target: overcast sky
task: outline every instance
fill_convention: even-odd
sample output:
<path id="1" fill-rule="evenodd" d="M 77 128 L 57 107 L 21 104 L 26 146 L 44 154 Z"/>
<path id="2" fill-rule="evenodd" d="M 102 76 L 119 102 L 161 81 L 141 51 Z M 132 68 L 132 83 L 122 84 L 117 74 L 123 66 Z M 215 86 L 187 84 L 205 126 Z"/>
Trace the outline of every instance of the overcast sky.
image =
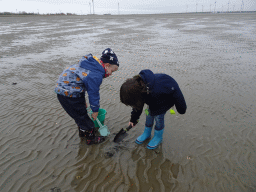
<path id="1" fill-rule="evenodd" d="M 95 14 L 118 14 L 118 2 L 119 4 L 119 14 L 140 14 L 163 13 L 174 13 L 191 12 L 195 12 L 222 11 L 240 11 L 241 9 L 245 11 L 256 11 L 256 0 L 94 0 L 94 10 Z M 40 13 L 40 14 L 47 13 L 58 13 L 62 12 L 65 13 L 88 14 L 93 13 L 92 0 L 0 0 L 0 12 L 20 12 L 22 11 Z"/>

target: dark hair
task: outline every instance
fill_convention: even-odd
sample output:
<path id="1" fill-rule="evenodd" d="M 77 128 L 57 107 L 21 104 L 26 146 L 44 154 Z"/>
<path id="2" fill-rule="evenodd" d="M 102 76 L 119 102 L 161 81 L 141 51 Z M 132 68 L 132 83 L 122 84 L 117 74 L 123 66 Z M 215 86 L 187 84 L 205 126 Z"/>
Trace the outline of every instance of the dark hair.
<path id="1" fill-rule="evenodd" d="M 121 102 L 125 104 L 136 108 L 139 109 L 143 108 L 145 101 L 145 96 L 147 92 L 147 88 L 140 75 L 137 75 L 132 78 L 127 79 L 122 85 L 120 89 L 120 98 Z"/>

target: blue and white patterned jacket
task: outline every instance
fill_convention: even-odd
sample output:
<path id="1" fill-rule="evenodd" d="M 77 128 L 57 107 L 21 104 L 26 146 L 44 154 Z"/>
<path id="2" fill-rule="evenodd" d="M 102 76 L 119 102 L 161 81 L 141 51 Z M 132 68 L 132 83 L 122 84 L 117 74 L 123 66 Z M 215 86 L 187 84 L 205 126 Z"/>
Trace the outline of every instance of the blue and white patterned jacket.
<path id="1" fill-rule="evenodd" d="M 71 66 L 66 68 L 60 75 L 55 88 L 56 93 L 67 97 L 76 98 L 85 96 L 85 92 L 87 91 L 89 98 L 90 106 L 93 112 L 98 112 L 100 106 L 99 102 L 100 98 L 99 92 L 102 81 L 105 74 L 104 68 L 100 65 L 100 61 L 96 56 L 92 56 L 92 54 L 88 54 L 81 59 L 78 64 L 75 64 Z"/>

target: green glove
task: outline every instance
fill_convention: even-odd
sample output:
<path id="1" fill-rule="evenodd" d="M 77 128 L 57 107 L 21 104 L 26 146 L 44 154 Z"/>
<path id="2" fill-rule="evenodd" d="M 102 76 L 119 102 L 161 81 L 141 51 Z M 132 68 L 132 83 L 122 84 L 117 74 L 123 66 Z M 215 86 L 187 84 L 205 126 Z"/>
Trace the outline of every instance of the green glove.
<path id="1" fill-rule="evenodd" d="M 145 109 L 145 114 L 148 115 L 149 115 L 148 109 Z"/>

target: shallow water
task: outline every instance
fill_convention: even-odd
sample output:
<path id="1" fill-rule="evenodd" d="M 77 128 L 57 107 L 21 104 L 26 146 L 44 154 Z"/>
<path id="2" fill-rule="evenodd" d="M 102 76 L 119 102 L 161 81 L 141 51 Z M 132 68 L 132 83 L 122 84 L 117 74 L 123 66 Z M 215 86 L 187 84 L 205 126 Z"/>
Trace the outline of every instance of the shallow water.
<path id="1" fill-rule="evenodd" d="M 0 17 L 0 92 L 0 191 L 65 191 L 69 192 L 92 191 L 157 191 L 256 191 L 256 158 L 255 145 L 256 137 L 255 124 L 256 70 L 255 64 L 256 56 L 256 26 L 255 14 L 174 14 L 170 15 L 91 16 L 53 16 L 23 17 Z M 54 89 L 59 74 L 68 66 L 77 62 L 80 57 L 88 53 L 100 57 L 102 51 L 110 46 L 118 56 L 120 63 L 120 69 L 102 83 L 100 92 L 101 96 L 101 108 L 108 110 L 105 123 L 112 132 L 105 143 L 88 147 L 79 137 L 75 122 L 67 115 L 58 102 Z M 162 143 L 157 150 L 147 150 L 146 144 L 138 145 L 133 141 L 144 131 L 145 114 L 143 113 L 137 126 L 129 131 L 129 136 L 120 144 L 113 143 L 114 136 L 122 128 L 127 126 L 130 116 L 130 108 L 120 103 L 119 89 L 124 80 L 147 68 L 155 72 L 163 72 L 176 79 L 185 97 L 188 108 L 185 115 L 167 113 L 165 117 L 165 130 Z"/>

